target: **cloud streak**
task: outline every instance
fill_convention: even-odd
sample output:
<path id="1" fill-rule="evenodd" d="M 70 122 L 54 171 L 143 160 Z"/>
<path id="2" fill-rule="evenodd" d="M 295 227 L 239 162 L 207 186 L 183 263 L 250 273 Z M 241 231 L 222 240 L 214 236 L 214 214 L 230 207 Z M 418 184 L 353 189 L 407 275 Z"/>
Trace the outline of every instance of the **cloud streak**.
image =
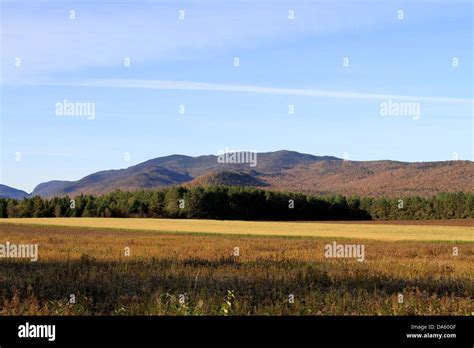
<path id="1" fill-rule="evenodd" d="M 226 84 L 202 82 L 162 80 L 114 79 L 104 79 L 79 82 L 64 82 L 40 83 L 35 85 L 78 87 L 132 88 L 145 89 L 172 90 L 199 91 L 226 92 L 295 96 L 328 98 L 351 99 L 374 100 L 386 100 L 390 99 L 417 102 L 463 103 L 474 103 L 474 99 L 470 98 L 463 98 L 440 96 L 419 96 L 357 92 L 328 90 L 320 89 L 282 88 L 275 87 L 232 84 Z"/>
<path id="2" fill-rule="evenodd" d="M 24 62 L 23 77 L 64 73 L 73 73 L 79 70 L 84 73 L 96 73 L 96 69 L 122 69 L 124 57 L 130 57 L 134 66 L 145 65 L 152 66 L 173 62 L 184 57 L 189 61 L 228 54 L 233 58 L 234 51 L 258 47 L 262 44 L 291 42 L 293 38 L 316 37 L 321 34 L 340 32 L 373 26 L 373 22 L 383 22 L 383 15 L 372 16 L 350 3 L 335 7 L 328 4 L 315 5 L 310 1 L 304 1 L 297 5 L 290 0 L 268 2 L 257 1 L 250 6 L 244 1 L 200 1 L 181 4 L 175 1 L 150 1 L 142 0 L 130 2 L 122 1 L 109 4 L 74 1 L 66 3 L 46 0 L 47 7 L 41 2 L 13 2 L 5 7 L 0 28 L 2 32 L 2 80 L 17 80 L 19 72 L 13 62 L 18 56 Z M 289 7 L 296 10 L 298 21 L 290 22 L 287 18 Z M 76 12 L 76 18 L 71 20 L 68 13 L 73 8 Z M 185 10 L 185 18 L 179 21 L 178 14 L 181 9 Z M 382 10 L 386 11 L 385 6 L 377 6 Z"/>

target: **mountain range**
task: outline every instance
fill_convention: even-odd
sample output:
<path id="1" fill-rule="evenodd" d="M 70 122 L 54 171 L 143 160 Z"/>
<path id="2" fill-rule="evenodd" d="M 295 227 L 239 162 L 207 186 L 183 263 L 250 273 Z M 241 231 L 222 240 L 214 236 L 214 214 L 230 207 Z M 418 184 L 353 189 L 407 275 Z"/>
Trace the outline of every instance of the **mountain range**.
<path id="1" fill-rule="evenodd" d="M 77 181 L 51 181 L 39 184 L 31 194 L 0 184 L 0 197 L 19 198 L 38 195 L 44 197 L 84 194 L 103 194 L 117 189 L 126 190 L 150 189 L 174 185 L 218 185 L 249 186 L 280 190 L 319 194 L 340 193 L 346 195 L 357 194 L 363 196 L 388 196 L 397 197 L 409 195 L 427 196 L 443 192 L 453 192 L 457 191 L 474 192 L 474 161 L 406 162 L 385 160 L 375 161 L 351 161 L 329 156 L 316 156 L 292 151 L 283 150 L 257 154 L 257 165 L 225 163 L 219 163 L 218 156 L 212 155 L 193 157 L 182 155 L 173 155 L 152 159 L 125 169 L 100 171 L 89 175 Z"/>
<path id="2" fill-rule="evenodd" d="M 4 197 L 8 198 L 21 199 L 25 197 L 28 197 L 29 195 L 27 192 L 10 187 L 6 185 L 0 184 L 0 198 L 4 198 Z"/>

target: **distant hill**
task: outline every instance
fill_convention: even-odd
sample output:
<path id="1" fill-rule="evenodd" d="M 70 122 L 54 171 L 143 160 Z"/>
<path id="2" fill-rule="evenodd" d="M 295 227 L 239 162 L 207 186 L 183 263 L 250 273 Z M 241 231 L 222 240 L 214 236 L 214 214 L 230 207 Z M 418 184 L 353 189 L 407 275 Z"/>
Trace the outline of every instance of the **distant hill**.
<path id="1" fill-rule="evenodd" d="M 236 186 L 245 186 L 264 187 L 270 185 L 264 181 L 259 179 L 252 175 L 247 173 L 240 172 L 220 171 L 222 172 L 217 172 L 203 175 L 197 178 L 190 182 L 190 185 L 209 186 L 215 185 Z"/>
<path id="2" fill-rule="evenodd" d="M 253 167 L 246 163 L 237 164 L 219 163 L 217 156 L 209 155 L 194 157 L 182 155 L 174 155 L 156 158 L 125 169 L 101 171 L 87 176 L 77 181 L 53 181 L 39 184 L 31 194 L 45 197 L 81 194 L 101 194 L 118 189 L 125 190 L 150 189 L 179 184 L 249 186 L 317 194 L 340 193 L 346 195 L 356 194 L 367 196 L 393 196 L 412 195 L 427 196 L 441 192 L 474 191 L 474 162 L 467 161 L 418 162 L 414 163 L 393 161 L 347 161 L 331 156 L 318 156 L 283 150 L 257 154 L 257 165 Z"/>
<path id="3" fill-rule="evenodd" d="M 474 163 L 470 161 L 421 162 L 413 163 L 390 161 L 324 161 L 300 166 L 284 171 L 278 175 L 263 178 L 272 188 L 282 190 L 296 190 L 315 194 L 340 193 L 346 195 L 357 194 L 363 196 L 386 196 L 399 197 L 405 195 L 429 196 L 442 192 L 454 192 L 459 191 L 474 192 Z"/>
<path id="4" fill-rule="evenodd" d="M 21 199 L 25 197 L 28 197 L 29 195 L 27 192 L 20 190 L 1 184 L 0 185 L 0 198 L 8 198 Z"/>
<path id="5" fill-rule="evenodd" d="M 128 190 L 147 189 L 184 183 L 194 179 L 188 175 L 177 172 L 158 166 L 135 166 L 126 169 L 103 171 L 89 175 L 75 182 L 61 181 L 53 181 L 40 184 L 34 190 L 31 195 L 38 195 L 46 197 L 50 196 L 73 195 L 81 193 L 88 194 L 101 194 L 112 191 L 116 189 Z"/>
<path id="6" fill-rule="evenodd" d="M 172 155 L 149 160 L 126 169 L 102 171 L 87 176 L 75 182 L 61 181 L 52 181 L 40 184 L 33 190 L 32 195 L 39 195 L 44 197 L 66 195 L 73 195 L 81 193 L 90 193 L 101 194 L 117 189 L 127 190 L 148 189 L 179 184 L 183 184 L 201 176 L 222 171 L 229 171 L 252 172 L 252 176 L 260 174 L 251 168 L 248 163 L 242 164 L 217 163 L 218 156 L 212 155 L 193 157 L 182 155 Z M 284 169 L 292 168 L 296 165 L 313 163 L 320 160 L 337 159 L 336 157 L 321 157 L 290 151 L 278 151 L 266 153 L 258 153 L 257 168 L 265 173 L 277 173 Z M 253 179 L 249 186 L 265 186 L 265 183 Z"/>

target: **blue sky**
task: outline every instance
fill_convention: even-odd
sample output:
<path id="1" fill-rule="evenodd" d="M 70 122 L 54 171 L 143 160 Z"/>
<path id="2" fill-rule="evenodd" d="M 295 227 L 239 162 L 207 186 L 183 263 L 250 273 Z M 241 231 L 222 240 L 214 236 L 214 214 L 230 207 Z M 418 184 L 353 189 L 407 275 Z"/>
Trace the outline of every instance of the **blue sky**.
<path id="1" fill-rule="evenodd" d="M 30 191 L 39 183 L 55 179 L 76 180 L 95 171 L 127 167 L 152 158 L 177 153 L 189 155 L 215 154 L 224 149 L 257 151 L 292 150 L 319 155 L 345 156 L 352 160 L 378 160 L 429 161 L 473 158 L 473 5 L 471 0 L 423 1 L 341 1 L 235 1 L 154 1 L 1 1 L 1 158 L 0 183 Z M 95 118 L 56 115 L 56 104 L 65 101 L 95 103 Z M 420 115 L 381 115 L 381 104 L 389 101 L 418 103 Z M 126 56 L 130 59 L 130 66 L 124 66 Z M 239 60 L 239 67 L 233 66 L 236 56 Z M 294 19 L 289 19 L 289 11 L 294 11 Z M 295 113 L 288 113 L 292 104 Z"/>

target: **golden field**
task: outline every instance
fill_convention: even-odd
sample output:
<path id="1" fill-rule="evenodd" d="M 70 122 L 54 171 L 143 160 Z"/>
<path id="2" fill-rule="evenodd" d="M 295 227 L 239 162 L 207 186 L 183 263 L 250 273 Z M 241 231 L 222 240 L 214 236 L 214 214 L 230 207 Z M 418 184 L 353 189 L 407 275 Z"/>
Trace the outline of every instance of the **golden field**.
<path id="1" fill-rule="evenodd" d="M 370 239 L 385 241 L 417 240 L 424 241 L 469 241 L 474 242 L 474 226 L 423 225 L 381 224 L 362 223 L 312 222 L 272 222 L 201 220 L 187 219 L 150 219 L 128 218 L 82 218 L 18 218 L 0 219 L 0 224 L 7 223 L 47 226 L 78 227 L 90 229 L 119 229 L 124 230 L 190 233 L 222 234 L 268 236 L 307 237 L 324 237 Z"/>
<path id="2" fill-rule="evenodd" d="M 471 226 L 394 225 L 359 223 L 305 223 L 187 220 L 105 219 L 16 219 L 0 220 L 0 242 L 39 244 L 39 258 L 37 262 L 21 259 L 0 259 L 0 315 L 323 315 L 471 315 L 474 311 L 474 246 Z M 331 259 L 324 256 L 325 245 L 333 242 L 363 244 L 365 248 L 365 262 L 349 258 Z M 75 297 L 75 304 L 69 301 L 72 293 Z M 453 256 L 453 248 L 457 248 L 458 254 Z M 77 227 L 63 227 L 74 223 Z M 236 247 L 240 255 L 235 256 Z"/>

